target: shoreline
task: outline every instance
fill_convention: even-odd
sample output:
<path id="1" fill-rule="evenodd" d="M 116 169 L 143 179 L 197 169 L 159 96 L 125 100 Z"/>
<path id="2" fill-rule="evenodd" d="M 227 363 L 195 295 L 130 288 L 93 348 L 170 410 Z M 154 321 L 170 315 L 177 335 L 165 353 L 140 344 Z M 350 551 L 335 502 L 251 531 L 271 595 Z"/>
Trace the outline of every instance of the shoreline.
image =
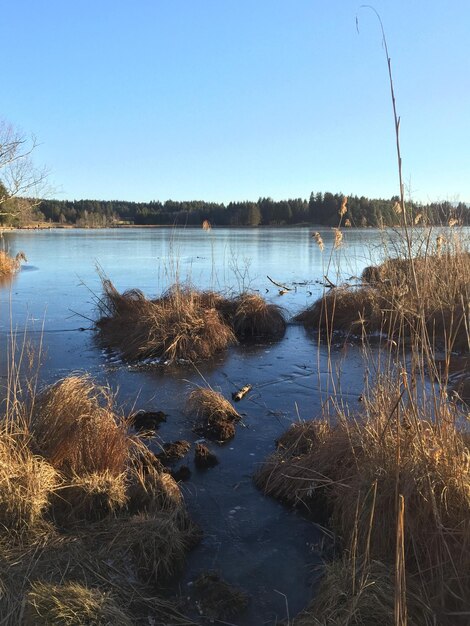
<path id="1" fill-rule="evenodd" d="M 202 226 L 190 224 L 185 225 L 165 224 L 111 224 L 103 227 L 89 226 L 79 226 L 70 224 L 46 223 L 15 227 L 9 226 L 0 226 L 0 236 L 5 232 L 48 230 L 96 230 L 119 229 L 161 229 L 165 228 L 202 230 Z M 322 224 L 304 223 L 292 224 L 260 225 L 255 226 L 251 225 L 238 226 L 228 225 L 213 225 L 210 230 L 216 230 L 227 229 L 231 230 L 258 229 L 293 229 L 297 228 L 326 229 L 335 230 L 337 227 Z M 343 229 L 355 231 L 386 230 L 401 228 L 397 226 L 385 226 L 382 228 L 378 226 L 348 226 Z M 413 228 L 448 228 L 444 225 L 414 225 Z"/>

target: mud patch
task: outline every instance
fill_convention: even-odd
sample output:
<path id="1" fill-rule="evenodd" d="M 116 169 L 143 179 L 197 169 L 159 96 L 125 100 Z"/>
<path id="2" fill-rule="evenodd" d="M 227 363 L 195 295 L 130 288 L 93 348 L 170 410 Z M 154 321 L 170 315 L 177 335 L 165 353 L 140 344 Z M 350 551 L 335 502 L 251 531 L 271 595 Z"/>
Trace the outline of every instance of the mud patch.
<path id="1" fill-rule="evenodd" d="M 155 456 L 159 461 L 165 465 L 176 461 L 182 458 L 190 451 L 191 445 L 188 441 L 182 440 L 177 440 L 179 441 L 170 442 L 163 444 L 163 451 Z"/>
<path id="2" fill-rule="evenodd" d="M 210 451 L 208 447 L 203 444 L 196 444 L 194 460 L 195 464 L 198 469 L 205 469 L 210 468 L 216 466 L 219 462 L 216 455 Z"/>

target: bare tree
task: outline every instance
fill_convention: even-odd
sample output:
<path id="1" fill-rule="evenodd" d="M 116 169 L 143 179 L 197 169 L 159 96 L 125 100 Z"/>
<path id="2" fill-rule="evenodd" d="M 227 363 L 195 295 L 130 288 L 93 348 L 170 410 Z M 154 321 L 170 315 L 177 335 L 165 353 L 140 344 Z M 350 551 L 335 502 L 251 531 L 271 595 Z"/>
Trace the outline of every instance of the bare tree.
<path id="1" fill-rule="evenodd" d="M 44 194 L 48 172 L 44 169 L 38 169 L 33 163 L 31 156 L 38 144 L 34 136 L 29 136 L 24 134 L 5 121 L 0 120 L 0 217 L 7 216 L 17 217 L 30 210 L 39 202 L 39 198 Z"/>

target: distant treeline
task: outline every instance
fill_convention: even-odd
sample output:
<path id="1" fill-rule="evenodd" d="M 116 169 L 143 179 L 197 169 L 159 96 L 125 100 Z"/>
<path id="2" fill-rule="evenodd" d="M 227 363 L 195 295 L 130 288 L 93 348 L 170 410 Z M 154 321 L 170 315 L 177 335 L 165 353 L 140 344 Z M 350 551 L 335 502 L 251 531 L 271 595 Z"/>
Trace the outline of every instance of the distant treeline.
<path id="1" fill-rule="evenodd" d="M 72 201 L 43 200 L 37 209 L 47 221 L 87 227 L 103 227 L 121 222 L 139 225 L 200 225 L 206 219 L 214 226 L 242 226 L 308 224 L 335 226 L 339 225 L 343 194 L 321 193 L 311 193 L 309 200 L 300 198 L 276 201 L 270 198 L 261 198 L 257 201 L 231 202 L 227 204 L 199 201 L 152 201 L 147 203 L 119 201 L 76 200 Z M 349 196 L 346 205 L 347 211 L 342 217 L 342 225 L 357 227 L 395 226 L 400 224 L 400 219 L 397 196 L 390 199 L 370 199 L 365 197 Z M 451 219 L 466 225 L 470 225 L 470 208 L 464 203 L 441 202 L 424 205 L 413 203 L 407 204 L 408 218 L 409 223 L 424 223 L 436 225 L 448 224 Z"/>

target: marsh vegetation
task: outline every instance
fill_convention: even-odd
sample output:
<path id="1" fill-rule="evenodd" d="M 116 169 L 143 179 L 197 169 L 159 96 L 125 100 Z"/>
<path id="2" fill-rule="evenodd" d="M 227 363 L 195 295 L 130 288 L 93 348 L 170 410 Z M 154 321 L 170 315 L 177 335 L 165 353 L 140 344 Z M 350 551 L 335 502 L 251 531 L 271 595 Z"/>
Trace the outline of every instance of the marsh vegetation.
<path id="1" fill-rule="evenodd" d="M 143 364 L 153 398 L 158 383 L 159 397 L 146 409 L 121 411 L 112 389 L 86 375 L 69 375 L 47 386 L 28 385 L 22 369 L 14 368 L 8 376 L 0 448 L 3 563 L 1 609 L 13 625 L 21 613 L 24 623 L 72 623 L 80 604 L 82 622 L 101 623 L 145 623 L 150 615 L 159 623 L 182 624 L 198 618 L 199 606 L 205 615 L 228 614 L 225 575 L 210 571 L 200 578 L 222 590 L 214 609 L 209 608 L 210 594 L 192 569 L 190 606 L 177 607 L 162 596 L 183 571 L 187 552 L 201 537 L 188 515 L 179 480 L 189 480 L 186 496 L 202 499 L 207 510 L 231 484 L 236 495 L 243 473 L 256 464 L 254 483 L 268 496 L 325 525 L 335 538 L 335 548 L 325 553 L 321 586 L 315 588 L 311 606 L 290 622 L 302 626 L 334 624 L 395 623 L 397 614 L 410 624 L 464 624 L 468 607 L 470 477 L 467 425 L 468 410 L 452 389 L 464 396 L 464 377 L 456 388 L 455 369 L 468 376 L 468 250 L 466 238 L 451 228 L 439 246 L 435 234 L 418 230 L 416 242 L 428 241 L 419 253 L 383 256 L 381 262 L 361 269 L 353 285 L 332 271 L 347 253 L 348 235 L 322 233 L 323 250 L 308 232 L 308 244 L 321 261 L 311 282 L 281 279 L 288 289 L 284 296 L 267 281 L 266 298 L 247 286 L 239 292 L 193 287 L 190 281 L 174 281 L 153 299 L 136 288 L 119 291 L 105 276 L 100 277 L 93 329 L 105 351 L 100 356 L 92 339 L 87 350 L 115 381 L 128 381 L 126 396 L 136 395 L 135 380 L 144 381 L 135 365 Z M 351 350 L 350 345 L 360 346 L 366 375 L 357 395 L 345 394 L 335 378 L 335 351 Z M 264 375 L 273 362 L 265 358 L 277 345 L 285 360 L 274 364 L 275 380 L 295 367 L 300 344 L 305 345 L 305 364 L 296 375 L 310 374 L 308 404 L 299 386 L 284 385 L 281 399 Z M 307 300 L 310 288 L 319 296 L 300 317 L 308 332 L 287 322 L 290 307 L 281 308 L 278 303 Z M 238 624 L 259 624 L 259 612 L 250 617 L 251 604 L 238 595 L 240 616 L 224 617 Z M 317 351 L 328 359 L 318 377 L 328 375 L 334 382 L 316 386 L 307 364 L 317 365 Z M 266 449 L 246 442 L 277 437 L 277 450 L 262 463 Z M 225 360 L 237 352 L 241 364 L 235 381 L 225 374 Z M 294 406 L 286 433 L 276 408 Z M 181 382 L 178 402 L 164 393 L 175 377 Z M 245 502 L 241 498 L 220 525 L 230 526 Z M 237 405 L 228 400 L 244 387 L 248 390 Z M 313 399 L 319 409 L 311 422 L 307 420 Z M 250 378 L 244 370 L 247 354 L 252 361 Z M 234 453 L 236 470 L 224 473 Z M 251 466 L 241 460 L 254 448 Z M 214 550 L 209 538 L 205 550 Z M 311 523 L 312 537 L 319 528 Z M 295 329 L 296 344 L 289 342 Z"/>

